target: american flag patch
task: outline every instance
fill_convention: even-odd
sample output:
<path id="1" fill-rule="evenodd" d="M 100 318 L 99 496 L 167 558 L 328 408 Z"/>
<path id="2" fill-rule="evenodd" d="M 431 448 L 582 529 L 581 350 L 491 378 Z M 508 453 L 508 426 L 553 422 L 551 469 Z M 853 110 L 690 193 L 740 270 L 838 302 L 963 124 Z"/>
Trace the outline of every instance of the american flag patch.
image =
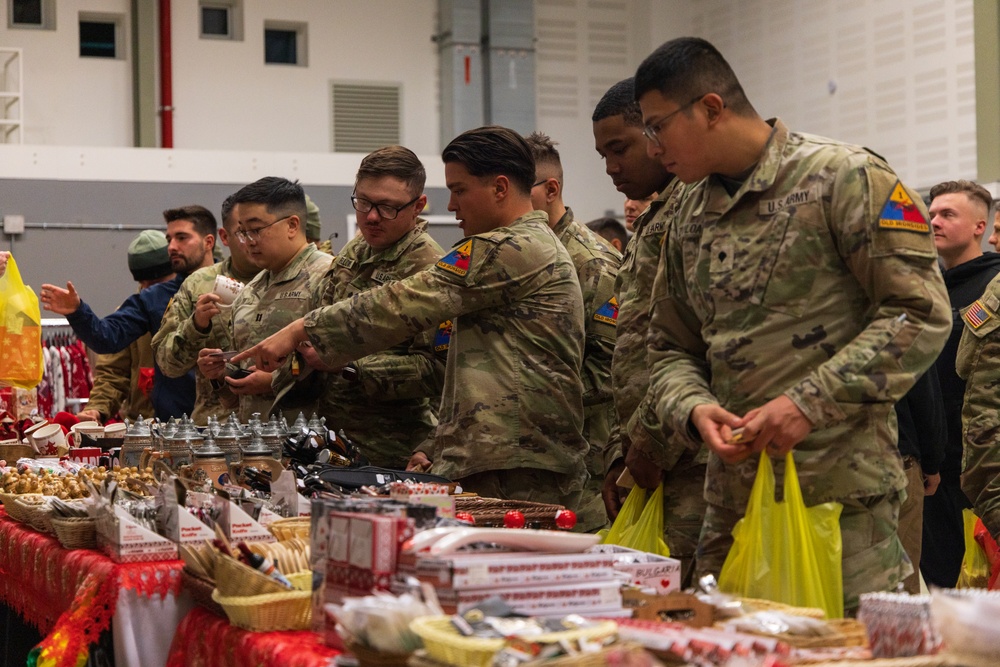
<path id="1" fill-rule="evenodd" d="M 991 313 L 985 309 L 981 301 L 976 300 L 966 311 L 963 315 L 963 319 L 974 329 L 978 329 L 992 317 Z"/>

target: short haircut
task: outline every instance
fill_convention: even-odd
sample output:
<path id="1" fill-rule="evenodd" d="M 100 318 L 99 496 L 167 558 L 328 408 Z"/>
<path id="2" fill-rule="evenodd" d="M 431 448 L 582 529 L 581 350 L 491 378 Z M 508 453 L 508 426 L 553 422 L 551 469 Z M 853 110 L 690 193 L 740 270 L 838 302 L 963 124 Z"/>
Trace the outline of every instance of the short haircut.
<path id="1" fill-rule="evenodd" d="M 733 112 L 742 116 L 750 116 L 756 114 L 732 68 L 718 50 L 706 40 L 693 37 L 683 37 L 666 42 L 658 48 L 641 63 L 635 75 L 635 99 L 637 100 L 650 91 L 658 91 L 665 97 L 681 105 L 710 93 L 717 93 Z"/>
<path id="2" fill-rule="evenodd" d="M 459 163 L 472 175 L 483 179 L 502 175 L 507 177 L 516 188 L 524 194 L 529 194 L 534 181 L 535 165 L 529 146 L 523 137 L 511 129 L 499 126 L 485 126 L 464 132 L 450 142 L 441 154 L 444 163 Z"/>
<path id="3" fill-rule="evenodd" d="M 586 223 L 587 227 L 604 238 L 619 240 L 622 248 L 626 247 L 628 240 L 628 236 L 626 228 L 618 219 L 610 217 L 603 217 Z"/>
<path id="4" fill-rule="evenodd" d="M 556 148 L 557 142 L 555 142 L 547 135 L 536 131 L 525 138 L 530 149 L 536 165 L 536 179 L 539 166 L 546 165 L 553 167 L 558 175 L 556 177 L 561 183 L 563 179 L 563 172 L 559 153 Z"/>
<path id="5" fill-rule="evenodd" d="M 233 195 L 234 204 L 262 204 L 270 214 L 281 216 L 297 215 L 300 220 L 300 226 L 304 233 L 307 211 L 304 191 L 298 181 L 293 182 L 281 177 L 265 177 L 255 182 L 245 186 Z"/>
<path id="6" fill-rule="evenodd" d="M 392 145 L 375 150 L 363 158 L 356 176 L 355 185 L 364 178 L 378 178 L 389 176 L 396 178 L 404 182 L 409 192 L 416 197 L 423 193 L 426 180 L 426 171 L 418 157 L 408 148 L 397 145 Z"/>
<path id="7" fill-rule="evenodd" d="M 974 182 L 966 180 L 957 180 L 953 181 L 946 181 L 933 186 L 930 191 L 930 197 L 931 201 L 940 195 L 958 193 L 963 193 L 973 202 L 977 201 L 983 204 L 988 214 L 992 210 L 993 204 L 993 199 L 991 194 L 982 186 Z"/>
<path id="8" fill-rule="evenodd" d="M 234 231 L 238 223 L 238 221 L 233 214 L 236 205 L 235 196 L 235 192 L 226 198 L 223 203 L 221 209 L 222 226 L 228 231 Z"/>
<path id="9" fill-rule="evenodd" d="M 597 122 L 606 118 L 619 115 L 623 117 L 624 125 L 643 128 L 642 113 L 635 94 L 634 78 L 630 77 L 615 84 L 605 93 L 596 106 L 592 115 L 592 121 Z"/>
<path id="10" fill-rule="evenodd" d="M 198 205 L 190 205 L 163 211 L 163 215 L 165 222 L 169 223 L 179 220 L 186 220 L 191 221 L 195 232 L 203 238 L 210 235 L 215 236 L 217 232 L 218 226 L 215 217 L 209 210 L 202 206 Z"/>

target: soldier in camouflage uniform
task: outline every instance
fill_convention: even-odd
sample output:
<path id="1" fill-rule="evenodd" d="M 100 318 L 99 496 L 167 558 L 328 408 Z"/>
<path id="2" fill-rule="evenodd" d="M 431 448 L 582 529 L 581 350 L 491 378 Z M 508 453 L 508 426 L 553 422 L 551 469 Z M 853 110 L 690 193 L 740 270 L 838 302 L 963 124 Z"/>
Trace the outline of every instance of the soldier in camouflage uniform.
<path id="1" fill-rule="evenodd" d="M 764 121 L 755 113 L 727 62 L 702 39 L 682 38 L 664 44 L 639 66 L 635 85 L 652 153 L 682 182 L 696 184 L 685 191 L 666 234 L 653 293 L 649 342 L 651 409 L 694 448 L 704 441 L 711 450 L 706 483 L 707 514 L 698 552 L 697 571 L 718 573 L 732 542 L 731 529 L 744 512 L 762 451 L 774 457 L 780 479 L 784 454 L 793 450 L 806 506 L 833 500 L 844 504 L 841 518 L 845 609 L 856 608 L 860 592 L 892 589 L 912 570 L 896 532 L 901 494 L 907 482 L 898 452 L 892 407 L 937 356 L 949 333 L 948 303 L 924 207 L 880 158 L 860 148 L 789 131 L 780 120 Z M 744 428 L 741 440 L 732 437 L 736 428 Z"/>
<path id="2" fill-rule="evenodd" d="M 983 295 L 962 311 L 964 327 L 957 355 L 956 368 L 958 375 L 967 382 L 962 413 L 962 429 L 964 444 L 961 484 L 963 492 L 972 502 L 974 511 L 995 540 L 1000 540 L 1000 442 L 997 425 L 1000 406 L 1000 393 L 997 389 L 1000 369 L 1000 276 L 996 276 L 988 285 Z"/>
<path id="3" fill-rule="evenodd" d="M 312 342 L 323 361 L 335 367 L 394 345 L 451 318 L 453 323 L 439 424 L 434 436 L 411 459 L 412 468 L 432 464 L 431 471 L 461 481 L 463 488 L 490 496 L 562 504 L 577 510 L 586 476 L 584 460 L 588 447 L 581 434 L 583 405 L 580 372 L 584 341 L 582 296 L 570 255 L 549 228 L 544 214 L 532 211 L 530 193 L 535 168 L 528 145 L 518 134 L 506 128 L 488 127 L 465 132 L 447 146 L 443 154 L 450 204 L 467 237 L 431 268 L 315 311 L 235 359 L 255 358 L 265 368 L 281 362 L 304 340 Z"/>
<path id="4" fill-rule="evenodd" d="M 222 261 L 196 271 L 186 278 L 166 309 L 161 325 L 152 341 L 156 362 L 167 377 L 180 377 L 197 366 L 199 351 L 204 348 L 218 349 L 229 341 L 227 332 L 229 308 L 220 308 L 217 296 L 212 293 L 216 279 L 220 274 L 246 284 L 260 271 L 249 259 L 244 244 L 239 243 L 236 236 L 237 218 L 234 199 L 232 194 L 222 205 L 222 226 L 218 230 L 221 243 L 230 248 L 230 257 Z M 196 372 L 196 403 L 190 418 L 203 426 L 210 416 L 223 417 L 229 412 L 222 404 L 210 380 L 200 372 Z"/>
<path id="5" fill-rule="evenodd" d="M 345 371 L 324 373 L 319 414 L 326 417 L 328 427 L 343 429 L 374 465 L 404 469 L 412 452 L 434 431 L 444 378 L 448 342 L 436 326 L 388 349 L 353 361 Z M 414 153 L 401 146 L 388 146 L 367 155 L 360 165 L 352 198 L 360 234 L 349 242 L 327 271 L 323 305 L 331 305 L 375 287 L 397 281 L 434 265 L 445 253 L 427 232 L 427 222 L 417 217 L 427 203 L 423 190 L 426 177 L 424 167 Z"/>
<path id="6" fill-rule="evenodd" d="M 634 479 L 643 487 L 654 488 L 662 481 L 664 488 L 664 538 L 673 556 L 682 562 L 682 587 L 689 585 L 705 509 L 703 493 L 707 452 L 704 448 L 693 451 L 671 445 L 669 431 L 652 416 L 641 430 L 628 437 L 638 418 L 637 409 L 648 388 L 649 380 L 645 341 L 648 324 L 649 299 L 664 231 L 676 206 L 674 195 L 677 183 L 657 160 L 647 156 L 640 109 L 634 98 L 634 82 L 630 77 L 612 86 L 597 104 L 592 118 L 596 146 L 617 189 L 631 199 L 656 198 L 649 209 L 634 221 L 634 233 L 629 241 L 616 281 L 615 292 L 619 307 L 617 334 L 612 366 L 612 382 L 619 429 L 627 437 L 618 439 L 620 443 L 629 445 L 624 453 L 619 448 L 609 452 L 610 473 L 605 480 L 605 504 L 616 514 L 621 503 L 613 485 L 628 461 Z"/>
<path id="7" fill-rule="evenodd" d="M 274 410 L 283 411 L 291 421 L 299 411 L 311 412 L 317 408 L 319 390 L 317 382 L 294 381 L 302 370 L 297 358 L 289 358 L 286 367 L 250 368 L 245 364 L 241 367 L 253 373 L 243 378 L 226 377 L 226 362 L 215 354 L 226 349 L 244 349 L 253 345 L 321 304 L 324 287 L 323 277 L 332 259 L 306 240 L 303 222 L 306 216 L 305 195 L 300 185 L 279 177 L 266 177 L 241 189 L 234 196 L 238 218 L 237 238 L 246 246 L 250 261 L 262 271 L 243 288 L 232 304 L 228 326 L 225 332 L 229 337 L 219 348 L 204 348 L 199 352 L 198 365 L 204 375 L 218 383 L 221 402 L 228 410 L 233 404 L 233 396 L 238 397 L 239 417 L 244 423 L 256 412 L 265 418 Z M 218 301 L 216 297 L 210 317 L 217 315 Z M 219 331 L 216 340 L 222 342 L 224 333 Z M 214 323 L 209 321 L 209 331 L 215 331 Z M 203 295 L 205 300 L 214 295 Z"/>
<path id="8" fill-rule="evenodd" d="M 602 495 L 604 480 L 607 473 L 605 454 L 610 447 L 612 426 L 615 421 L 614 405 L 611 389 L 611 360 L 615 342 L 618 307 L 614 292 L 614 286 L 622 256 L 590 230 L 575 220 L 571 209 L 566 207 L 562 199 L 563 174 L 559 153 L 549 136 L 536 132 L 527 137 L 536 164 L 535 183 L 531 190 L 532 205 L 547 214 L 550 227 L 569 252 L 576 268 L 583 295 L 585 340 L 582 377 L 584 388 L 584 416 L 583 435 L 589 444 L 587 467 L 590 478 L 585 488 L 584 499 L 578 518 L 578 526 L 583 530 L 598 530 L 609 522 Z"/>

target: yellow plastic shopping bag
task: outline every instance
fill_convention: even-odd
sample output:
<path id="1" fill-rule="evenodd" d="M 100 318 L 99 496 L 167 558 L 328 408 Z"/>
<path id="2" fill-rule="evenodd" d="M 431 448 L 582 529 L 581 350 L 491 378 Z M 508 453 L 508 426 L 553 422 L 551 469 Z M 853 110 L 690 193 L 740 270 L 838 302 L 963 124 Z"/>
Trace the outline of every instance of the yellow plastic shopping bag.
<path id="1" fill-rule="evenodd" d="M 964 539 L 965 551 L 956 588 L 988 588 L 991 570 L 990 564 L 985 551 L 974 536 L 978 518 L 971 509 L 963 509 Z"/>
<path id="2" fill-rule="evenodd" d="M 770 457 L 762 454 L 744 519 L 739 521 L 733 531 L 734 543 L 726 559 L 719 577 L 719 590 L 738 596 L 770 600 L 795 606 L 824 609 L 828 618 L 843 618 L 842 543 L 839 522 L 842 507 L 840 503 L 831 502 L 808 508 L 804 504 L 793 458 L 790 452 L 786 457 L 783 502 L 775 501 L 775 480 Z"/>
<path id="3" fill-rule="evenodd" d="M 41 319 L 38 298 L 30 288 L 24 285 L 13 257 L 9 257 L 5 273 L 0 279 L 0 385 L 10 385 L 30 390 L 41 381 L 43 373 L 43 359 L 41 343 Z"/>
<path id="4" fill-rule="evenodd" d="M 647 499 L 645 491 L 636 485 L 631 491 L 611 529 L 601 542 L 605 544 L 613 544 L 666 557 L 670 557 L 670 551 L 663 539 L 664 526 L 663 505 L 663 489 L 661 484 Z"/>

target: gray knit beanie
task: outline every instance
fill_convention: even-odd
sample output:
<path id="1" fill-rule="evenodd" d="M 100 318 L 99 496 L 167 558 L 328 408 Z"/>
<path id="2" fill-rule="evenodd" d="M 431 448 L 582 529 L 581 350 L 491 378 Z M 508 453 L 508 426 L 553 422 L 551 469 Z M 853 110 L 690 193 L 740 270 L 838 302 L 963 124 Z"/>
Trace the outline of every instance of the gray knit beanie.
<path id="1" fill-rule="evenodd" d="M 168 244 L 164 233 L 159 230 L 143 230 L 130 244 L 128 250 L 128 267 L 136 281 L 157 279 L 168 275 L 174 271 L 172 267 L 168 251 Z"/>

